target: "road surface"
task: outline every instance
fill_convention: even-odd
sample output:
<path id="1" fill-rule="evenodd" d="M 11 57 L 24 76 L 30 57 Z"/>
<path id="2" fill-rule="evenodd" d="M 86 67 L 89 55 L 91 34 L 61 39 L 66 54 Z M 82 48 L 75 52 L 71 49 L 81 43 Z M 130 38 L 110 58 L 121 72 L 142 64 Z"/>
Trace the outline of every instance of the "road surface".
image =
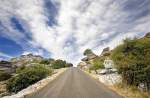
<path id="1" fill-rule="evenodd" d="M 109 89 L 105 86 L 85 73 L 79 69 L 77 68 L 69 68 L 68 70 L 58 77 L 53 81 L 50 83 L 45 87 L 37 92 L 32 94 L 26 97 L 29 98 L 124 98 L 122 97 L 116 93 Z"/>

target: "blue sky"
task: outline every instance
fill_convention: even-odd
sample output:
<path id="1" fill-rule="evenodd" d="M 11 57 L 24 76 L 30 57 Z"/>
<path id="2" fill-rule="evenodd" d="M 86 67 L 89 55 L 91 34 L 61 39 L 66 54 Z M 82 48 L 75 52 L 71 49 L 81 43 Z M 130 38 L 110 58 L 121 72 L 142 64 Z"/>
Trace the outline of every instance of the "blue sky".
<path id="1" fill-rule="evenodd" d="M 85 49 L 89 48 L 93 50 L 96 54 L 100 54 L 103 48 L 108 47 L 108 46 L 112 49 L 118 45 L 122 43 L 123 39 L 128 37 L 132 38 L 136 36 L 137 37 L 142 37 L 146 33 L 150 31 L 150 0 L 75 0 L 73 3 L 72 0 L 0 0 L 0 60 L 4 59 L 8 59 L 24 54 L 32 53 L 46 57 L 48 57 L 64 59 L 70 62 L 77 63 L 83 56 L 82 54 Z"/>

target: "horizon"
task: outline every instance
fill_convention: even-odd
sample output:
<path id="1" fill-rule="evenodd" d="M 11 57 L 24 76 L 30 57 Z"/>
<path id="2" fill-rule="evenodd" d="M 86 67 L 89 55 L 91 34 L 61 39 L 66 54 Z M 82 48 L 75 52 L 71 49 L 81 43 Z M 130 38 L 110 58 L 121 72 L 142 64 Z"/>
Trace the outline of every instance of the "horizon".
<path id="1" fill-rule="evenodd" d="M 136 37 L 139 38 L 143 36 L 150 31 L 149 24 L 150 26 L 150 1 L 148 0 L 114 0 L 77 0 L 72 3 L 71 0 L 26 0 L 27 1 L 19 0 L 0 0 L 0 60 L 7 60 L 25 54 L 32 53 L 36 55 L 40 55 L 46 58 L 62 59 L 74 64 L 78 63 L 80 59 L 84 57 L 83 54 L 84 50 L 89 48 L 96 54 L 100 54 L 104 48 L 109 47 L 112 49 L 118 45 L 122 43 L 125 38 L 132 38 Z"/>

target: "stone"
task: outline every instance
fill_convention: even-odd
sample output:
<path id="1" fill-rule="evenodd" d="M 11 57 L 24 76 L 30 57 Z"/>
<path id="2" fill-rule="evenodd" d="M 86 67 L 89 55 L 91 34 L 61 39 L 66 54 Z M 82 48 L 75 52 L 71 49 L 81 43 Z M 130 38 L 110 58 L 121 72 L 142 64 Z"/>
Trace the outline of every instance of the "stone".
<path id="1" fill-rule="evenodd" d="M 122 82 L 122 78 L 121 75 L 117 74 L 118 73 L 115 73 L 111 74 L 99 75 L 99 81 L 105 84 L 106 85 L 114 85 L 118 83 Z"/>
<path id="2" fill-rule="evenodd" d="M 101 56 L 109 56 L 110 54 L 110 49 L 111 48 L 108 47 L 104 48 L 101 54 Z"/>
<path id="3" fill-rule="evenodd" d="M 145 37 L 150 38 L 150 32 L 146 34 Z"/>
<path id="4" fill-rule="evenodd" d="M 105 60 L 104 61 L 104 66 L 106 69 L 110 69 L 114 67 L 114 62 L 112 60 L 108 59 L 107 59 Z"/>
<path id="5" fill-rule="evenodd" d="M 138 89 L 143 92 L 145 92 L 149 89 L 148 88 L 145 83 L 141 83 L 138 85 Z"/>

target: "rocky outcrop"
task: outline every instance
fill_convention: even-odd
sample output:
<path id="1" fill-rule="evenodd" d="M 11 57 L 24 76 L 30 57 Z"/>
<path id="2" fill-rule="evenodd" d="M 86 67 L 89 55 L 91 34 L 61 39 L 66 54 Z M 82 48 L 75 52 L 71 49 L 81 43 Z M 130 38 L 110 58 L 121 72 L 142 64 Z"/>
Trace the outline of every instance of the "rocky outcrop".
<path id="1" fill-rule="evenodd" d="M 88 54 L 87 56 L 82 59 L 82 61 L 89 61 L 94 59 L 98 56 L 94 54 Z"/>
<path id="2" fill-rule="evenodd" d="M 104 48 L 101 54 L 101 56 L 109 56 L 110 54 L 110 49 L 111 48 L 108 47 Z"/>
<path id="3" fill-rule="evenodd" d="M 37 63 L 42 61 L 43 59 L 44 58 L 38 55 L 29 54 L 27 55 L 22 55 L 22 56 L 11 59 L 11 61 L 14 65 L 18 67 L 24 65 L 28 65 L 32 63 Z"/>
<path id="4" fill-rule="evenodd" d="M 143 37 L 145 37 L 150 38 L 150 32 L 148 33 Z"/>
<path id="5" fill-rule="evenodd" d="M 112 73 L 112 74 L 98 75 L 99 77 L 99 81 L 105 84 L 106 85 L 114 85 L 120 83 L 121 83 L 122 79 L 121 75 L 120 75 L 117 73 Z"/>

